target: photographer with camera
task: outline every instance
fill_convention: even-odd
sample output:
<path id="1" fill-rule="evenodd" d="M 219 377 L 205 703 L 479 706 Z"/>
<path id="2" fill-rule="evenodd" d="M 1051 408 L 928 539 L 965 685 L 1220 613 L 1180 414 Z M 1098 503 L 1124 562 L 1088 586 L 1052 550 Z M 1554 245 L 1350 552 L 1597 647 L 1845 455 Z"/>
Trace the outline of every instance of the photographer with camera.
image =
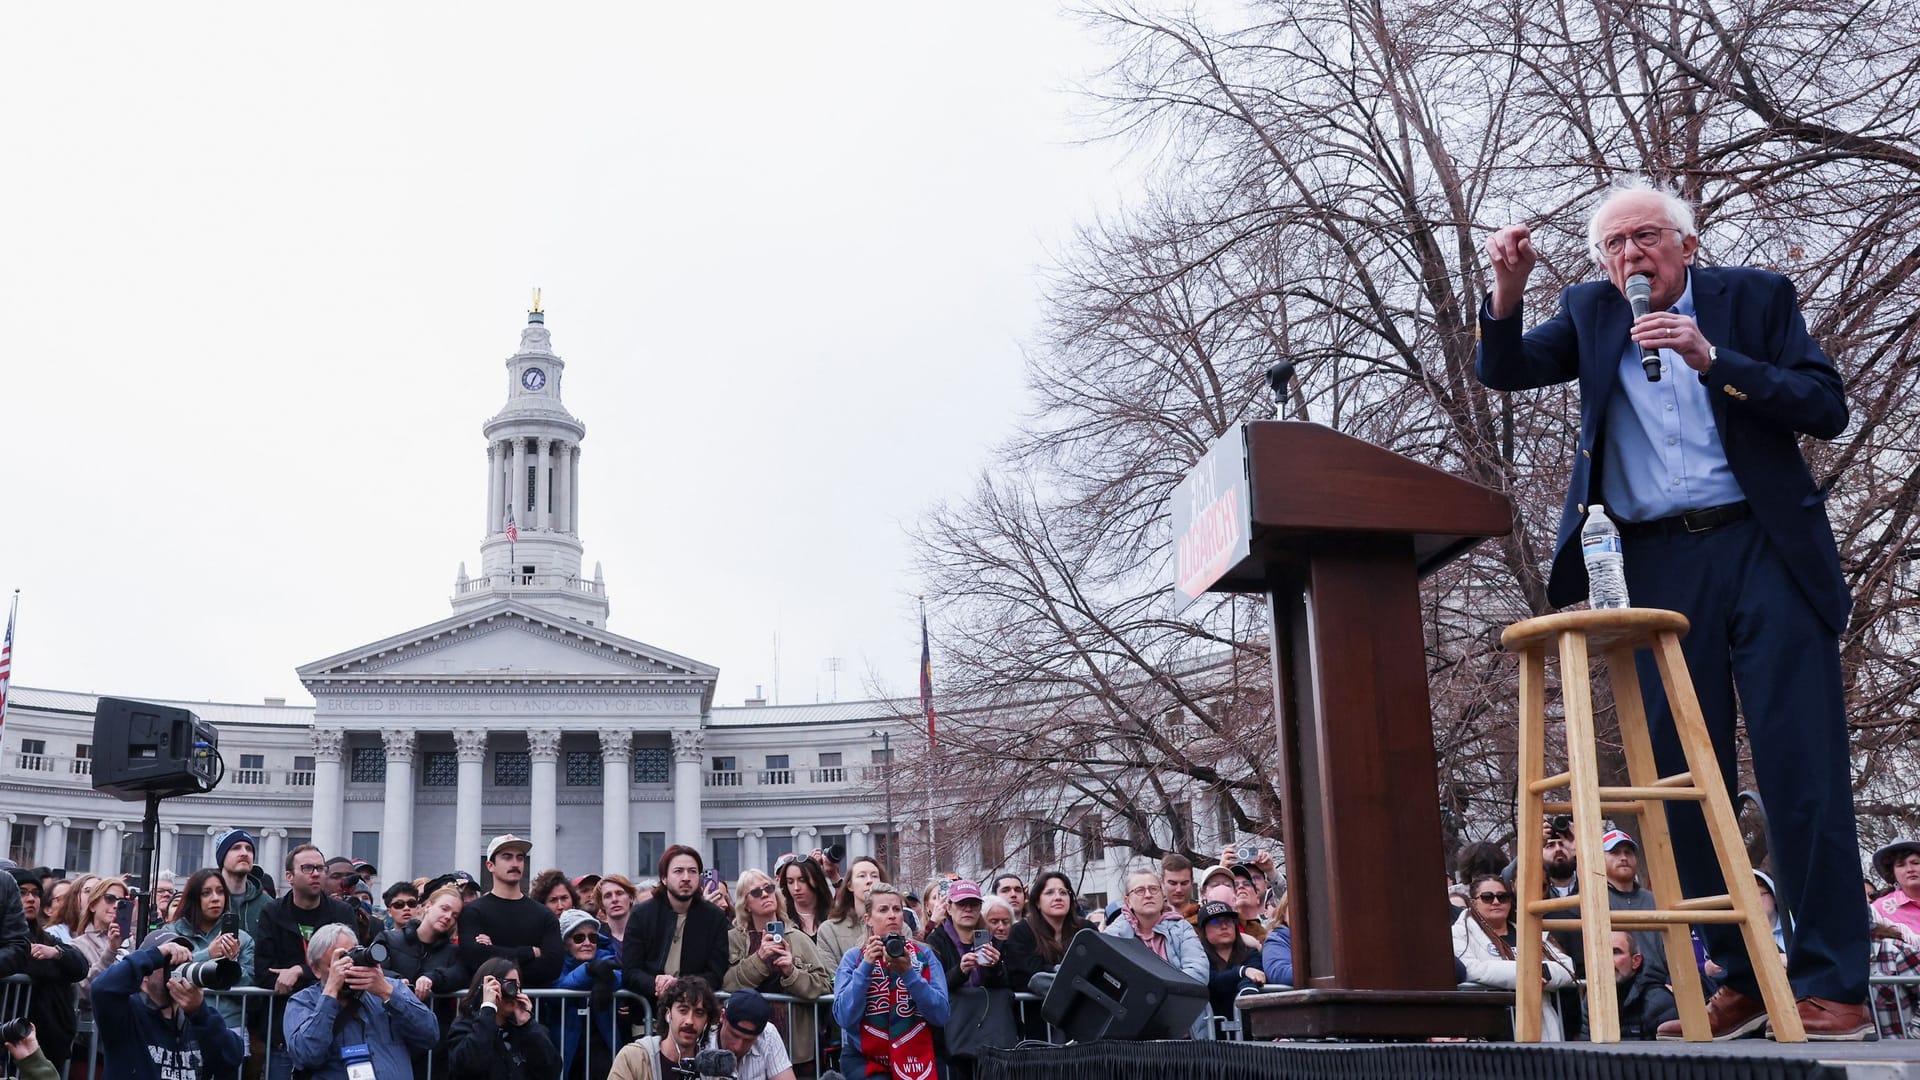
<path id="1" fill-rule="evenodd" d="M 354 928 L 361 926 L 359 910 L 325 893 L 327 862 L 318 846 L 302 843 L 289 852 L 285 861 L 286 892 L 266 905 L 259 918 L 253 984 L 276 992 L 269 1010 L 254 1009 L 248 1018 L 260 1035 L 271 1033 L 267 1063 L 270 1080 L 289 1080 L 292 1067 L 284 1047 L 286 1032 L 284 1014 L 288 998 L 317 982 L 308 965 L 307 945 L 320 927 L 338 923 Z"/>
<path id="2" fill-rule="evenodd" d="M 11 956 L 0 958 L 0 977 L 24 973 L 31 981 L 30 1005 L 24 1019 L 45 1036 L 38 1040 L 46 1058 L 58 1070 L 71 1058 L 76 1032 L 76 984 L 87 975 L 87 961 L 77 949 L 53 937 L 40 927 L 42 883 L 31 871 L 16 868 L 8 873 L 17 882 L 22 916 L 27 929 L 27 948 L 16 966 Z"/>
<path id="3" fill-rule="evenodd" d="M 561 1060 L 543 1025 L 533 1021 L 534 1005 L 522 989 L 522 971 L 512 959 L 497 957 L 483 962 L 478 968 L 448 1038 L 449 1080 L 556 1080 L 561 1074 Z"/>
<path id="4" fill-rule="evenodd" d="M 899 889 L 881 882 L 868 890 L 864 905 L 868 936 L 863 946 L 848 950 L 835 976 L 834 1015 L 843 1030 L 842 1070 L 849 1076 L 878 1075 L 908 1080 L 931 1076 L 939 1064 L 932 1028 L 948 1023 L 950 1007 L 946 976 L 932 949 L 904 937 L 904 903 Z"/>
<path id="5" fill-rule="evenodd" d="M 60 1080 L 60 1071 L 45 1055 L 38 1043 L 35 1026 L 24 1018 L 16 1018 L 0 1024 L 0 1041 L 5 1043 L 8 1053 L 14 1060 L 19 1080 Z"/>
<path id="6" fill-rule="evenodd" d="M 169 929 L 151 931 L 138 948 L 97 976 L 92 987 L 93 1012 L 105 1063 L 105 1074 L 118 1080 L 176 1080 L 234 1075 L 246 1056 L 240 1037 L 229 1029 L 217 1011 L 207 1006 L 202 988 L 213 973 L 210 965 L 193 964 L 191 950 Z"/>
<path id="7" fill-rule="evenodd" d="M 439 1039 L 439 1026 L 430 1010 L 408 988 L 387 977 L 382 965 L 387 953 L 383 942 L 359 947 L 354 928 L 339 923 L 318 927 L 308 945 L 307 961 L 319 981 L 295 993 L 286 1007 L 286 1050 L 295 1069 L 308 1080 L 371 1080 L 412 1076 L 412 1056 L 430 1051 Z"/>
<path id="8" fill-rule="evenodd" d="M 563 910 L 558 918 L 567 955 L 554 989 L 590 991 L 589 1000 L 567 999 L 547 1002 L 548 1029 L 562 1056 L 563 1076 L 600 1080 L 606 1076 L 622 1040 L 616 1033 L 613 997 L 621 978 L 620 962 L 609 941 L 600 932 L 600 923 L 584 909 Z"/>
<path id="9" fill-rule="evenodd" d="M 665 1080 L 703 1075 L 696 1070 L 702 1056 L 701 1047 L 707 1033 L 719 1015 L 719 1003 L 710 985 L 698 975 L 675 979 L 659 996 L 658 1033 L 650 1034 L 623 1047 L 616 1057 L 608 1080 Z M 704 1075 L 728 1075 L 732 1070 L 717 1072 L 710 1068 Z M 713 1053 L 707 1052 L 707 1061 L 713 1062 Z"/>

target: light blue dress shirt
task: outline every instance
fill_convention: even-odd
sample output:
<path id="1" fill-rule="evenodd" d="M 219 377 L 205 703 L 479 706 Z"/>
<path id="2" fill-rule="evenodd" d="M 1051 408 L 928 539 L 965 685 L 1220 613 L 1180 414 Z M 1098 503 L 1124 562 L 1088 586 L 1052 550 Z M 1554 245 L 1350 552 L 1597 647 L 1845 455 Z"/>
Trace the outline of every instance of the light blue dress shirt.
<path id="1" fill-rule="evenodd" d="M 1693 510 L 1742 501 L 1745 497 L 1729 466 L 1713 415 L 1707 388 L 1674 350 L 1660 349 L 1662 380 L 1649 383 L 1642 366 L 1640 347 L 1630 339 L 1620 359 L 1617 384 L 1607 405 L 1602 496 L 1610 516 L 1617 521 L 1651 521 Z M 1685 290 L 1670 311 L 1691 318 L 1696 317 L 1690 272 Z"/>

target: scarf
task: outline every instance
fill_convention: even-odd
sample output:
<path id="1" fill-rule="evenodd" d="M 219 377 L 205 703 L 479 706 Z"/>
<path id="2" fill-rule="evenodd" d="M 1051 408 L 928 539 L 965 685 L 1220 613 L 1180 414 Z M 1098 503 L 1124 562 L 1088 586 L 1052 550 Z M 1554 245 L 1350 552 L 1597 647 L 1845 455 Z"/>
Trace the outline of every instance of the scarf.
<path id="1" fill-rule="evenodd" d="M 942 929 L 955 947 L 959 956 L 964 957 L 972 948 L 971 942 L 963 941 L 959 932 L 950 919 L 943 923 Z M 974 970 L 968 974 L 964 985 L 970 987 L 979 987 L 983 985 L 983 971 L 977 963 Z"/>
<path id="2" fill-rule="evenodd" d="M 895 1080 L 934 1080 L 936 1068 L 932 1029 L 917 1013 L 902 976 L 895 976 L 883 966 L 875 965 L 868 990 L 866 1008 L 860 1023 L 860 1047 L 866 1063 L 866 1075 L 891 1077 Z M 932 967 L 921 954 L 922 946 L 908 942 L 910 962 L 918 967 L 923 980 L 930 977 Z"/>

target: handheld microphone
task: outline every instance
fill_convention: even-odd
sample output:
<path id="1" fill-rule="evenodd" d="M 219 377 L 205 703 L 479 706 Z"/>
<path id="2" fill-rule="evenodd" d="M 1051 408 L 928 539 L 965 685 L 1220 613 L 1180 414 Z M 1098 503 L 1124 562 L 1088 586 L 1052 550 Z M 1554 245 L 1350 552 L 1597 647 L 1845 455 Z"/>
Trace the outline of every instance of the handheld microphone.
<path id="1" fill-rule="evenodd" d="M 1646 275 L 1635 273 L 1625 281 L 1624 291 L 1636 319 L 1651 312 L 1651 281 Z M 1641 345 L 1641 362 L 1648 381 L 1653 382 L 1661 381 L 1659 349 Z"/>

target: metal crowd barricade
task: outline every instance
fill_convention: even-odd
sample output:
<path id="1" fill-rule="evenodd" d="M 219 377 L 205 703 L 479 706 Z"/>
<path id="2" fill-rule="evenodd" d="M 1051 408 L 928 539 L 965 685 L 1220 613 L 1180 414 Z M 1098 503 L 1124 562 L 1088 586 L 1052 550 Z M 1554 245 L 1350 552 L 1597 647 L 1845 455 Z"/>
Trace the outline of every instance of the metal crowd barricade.
<path id="1" fill-rule="evenodd" d="M 1875 1024 L 1882 1038 L 1920 1038 L 1920 1012 L 1916 1012 L 1916 1002 L 1920 1002 L 1920 975 L 1874 975 L 1869 977 L 1869 1003 Z"/>

